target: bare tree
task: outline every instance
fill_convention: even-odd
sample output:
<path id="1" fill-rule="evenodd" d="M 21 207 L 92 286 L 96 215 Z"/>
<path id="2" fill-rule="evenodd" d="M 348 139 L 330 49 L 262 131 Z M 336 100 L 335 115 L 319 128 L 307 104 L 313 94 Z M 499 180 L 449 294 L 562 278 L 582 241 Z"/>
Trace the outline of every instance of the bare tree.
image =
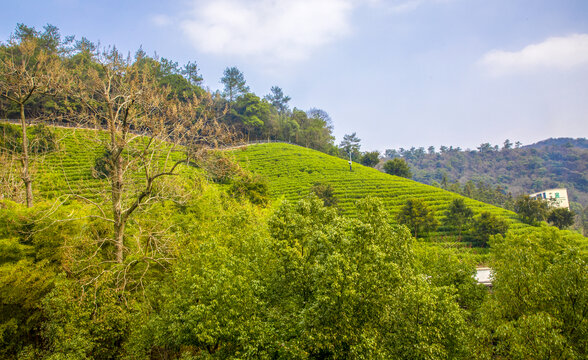
<path id="1" fill-rule="evenodd" d="M 54 50 L 41 44 L 43 39 L 33 29 L 23 28 L 30 31 L 24 36 L 12 36 L 6 45 L 0 47 L 0 96 L 15 104 L 19 109 L 22 132 L 21 161 L 22 166 L 21 173 L 21 178 L 24 183 L 26 191 L 26 203 L 29 208 L 33 205 L 33 192 L 32 185 L 33 181 L 30 171 L 30 162 L 29 145 L 27 135 L 27 120 L 25 112 L 25 108 L 35 96 L 42 94 L 47 95 L 54 95 L 59 89 L 59 84 L 64 74 L 60 61 Z M 55 28 L 47 26 L 46 33 L 55 30 Z"/>
<path id="2" fill-rule="evenodd" d="M 159 85 L 156 80 L 154 70 L 144 63 L 134 62 L 130 57 L 124 58 L 114 47 L 95 53 L 95 60 L 98 66 L 89 66 L 83 70 L 88 75 L 83 79 L 75 79 L 71 91 L 71 96 L 76 96 L 82 104 L 82 112 L 73 114 L 76 120 L 96 128 L 94 139 L 105 149 L 104 161 L 105 165 L 104 174 L 110 182 L 109 199 L 111 210 L 101 210 L 105 218 L 113 224 L 113 240 L 115 247 L 115 262 L 123 263 L 125 256 L 125 229 L 129 220 L 135 211 L 158 197 L 155 185 L 162 177 L 178 175 L 180 165 L 194 164 L 203 149 L 222 145 L 230 139 L 228 132 L 209 115 L 214 113 L 212 101 L 209 97 L 194 98 L 183 102 L 173 97 L 168 89 Z"/>

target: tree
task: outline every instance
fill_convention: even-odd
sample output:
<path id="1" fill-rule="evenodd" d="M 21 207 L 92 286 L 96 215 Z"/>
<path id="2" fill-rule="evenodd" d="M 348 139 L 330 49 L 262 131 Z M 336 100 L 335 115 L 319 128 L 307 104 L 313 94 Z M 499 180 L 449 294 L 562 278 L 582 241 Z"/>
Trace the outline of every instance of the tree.
<path id="1" fill-rule="evenodd" d="M 253 93 L 246 93 L 237 98 L 230 112 L 232 118 L 232 122 L 239 128 L 243 129 L 247 135 L 247 139 L 257 139 L 261 137 L 262 129 L 271 116 L 270 105 L 267 101 L 261 99 Z"/>
<path id="2" fill-rule="evenodd" d="M 328 113 L 325 110 L 317 108 L 312 108 L 306 112 L 308 117 L 311 118 L 322 120 L 324 122 L 325 126 L 329 131 L 333 131 L 333 123 L 332 119 Z"/>
<path id="3" fill-rule="evenodd" d="M 463 228 L 468 226 L 471 222 L 473 218 L 473 213 L 472 209 L 468 207 L 465 203 L 464 199 L 460 198 L 457 198 L 452 201 L 447 210 L 445 214 L 444 224 L 445 224 L 458 230 L 458 236 L 461 238 Z"/>
<path id="4" fill-rule="evenodd" d="M 106 137 L 98 131 L 94 140 L 106 149 L 106 161 L 110 170 L 108 176 L 110 184 L 110 211 L 99 208 L 104 218 L 112 223 L 116 262 L 123 263 L 125 256 L 125 228 L 133 213 L 145 204 L 157 199 L 156 183 L 164 177 L 176 175 L 180 165 L 194 163 L 203 147 L 216 146 L 225 139 L 226 131 L 210 118 L 210 98 L 194 98 L 188 102 L 181 102 L 174 98 L 169 98 L 169 89 L 162 87 L 156 82 L 153 68 L 143 66 L 129 58 L 124 58 L 115 48 L 99 51 L 94 55 L 98 66 L 83 70 L 87 72 L 87 79 L 76 79 L 70 95 L 78 98 L 83 107 L 82 112 L 75 112 L 72 116 L 79 123 L 85 123 L 106 131 Z M 143 174 L 143 180 L 132 174 Z"/>
<path id="5" fill-rule="evenodd" d="M 491 213 L 484 211 L 475 219 L 473 227 L 474 227 L 474 237 L 482 247 L 487 246 L 490 236 L 499 235 L 505 235 L 508 230 L 509 226 L 507 222 L 499 218 L 495 215 Z"/>
<path id="6" fill-rule="evenodd" d="M 405 160 L 401 158 L 395 158 L 385 162 L 383 166 L 383 170 L 388 174 L 408 178 L 410 179 L 412 176 L 409 166 Z"/>
<path id="7" fill-rule="evenodd" d="M 333 186 L 330 184 L 317 182 L 311 187 L 310 192 L 315 195 L 322 200 L 325 207 L 329 207 L 336 206 L 339 200 L 335 196 Z"/>
<path id="8" fill-rule="evenodd" d="M 279 114 L 284 114 L 289 111 L 288 102 L 292 99 L 288 96 L 285 96 L 281 88 L 277 86 L 272 86 L 270 90 L 270 94 L 266 95 L 264 98 L 277 110 Z"/>
<path id="9" fill-rule="evenodd" d="M 49 25 L 45 27 L 45 33 L 40 33 L 19 23 L 16 35 L 10 38 L 7 45 L 0 47 L 0 96 L 15 104 L 19 109 L 22 137 L 21 162 L 22 166 L 21 175 L 26 191 L 26 202 L 28 207 L 33 207 L 33 191 L 32 186 L 33 180 L 30 173 L 30 161 L 27 131 L 28 125 L 25 108 L 37 95 L 55 95 L 63 77 L 63 70 L 56 52 L 60 42 L 59 35 L 56 28 Z"/>
<path id="10" fill-rule="evenodd" d="M 398 221 L 402 224 L 406 225 L 412 232 L 415 238 L 420 234 L 435 230 L 438 226 L 438 222 L 435 217 L 434 210 L 430 208 L 423 199 L 409 199 L 401 209 L 401 210 L 397 217 Z"/>
<path id="11" fill-rule="evenodd" d="M 191 85 L 196 86 L 200 86 L 203 80 L 202 76 L 199 74 L 199 70 L 196 63 L 194 62 L 189 62 L 184 65 L 184 66 L 181 71 L 181 72 Z"/>
<path id="12" fill-rule="evenodd" d="M 517 198 L 515 202 L 514 207 L 515 212 L 519 215 L 522 221 L 528 224 L 533 225 L 537 224 L 537 222 L 545 220 L 548 210 L 548 202 L 538 199 L 531 198 L 527 195 L 522 195 Z"/>
<path id="13" fill-rule="evenodd" d="M 231 105 L 236 98 L 249 92 L 249 88 L 246 84 L 243 73 L 236 67 L 228 67 L 223 71 L 223 76 L 220 81 L 224 86 L 223 96 L 227 99 L 230 105 Z"/>
<path id="14" fill-rule="evenodd" d="M 571 211 L 566 208 L 555 208 L 548 212 L 547 221 L 555 226 L 560 229 L 564 229 L 574 224 L 575 213 Z"/>
<path id="15" fill-rule="evenodd" d="M 363 166 L 373 167 L 379 163 L 379 159 L 380 155 L 379 151 L 374 151 L 370 152 L 364 152 L 361 157 L 360 162 Z"/>
<path id="16" fill-rule="evenodd" d="M 339 146 L 343 153 L 341 155 L 347 159 L 351 154 L 352 160 L 357 160 L 360 155 L 359 151 L 361 146 L 360 144 L 361 140 L 357 137 L 355 131 L 354 133 L 345 135 Z"/>
<path id="17" fill-rule="evenodd" d="M 566 359 L 585 358 L 588 353 L 588 285 L 587 259 L 580 249 L 580 244 L 584 241 L 581 236 L 562 232 L 552 228 L 541 227 L 518 234 L 514 233 L 494 239 L 490 250 L 493 264 L 493 289 L 489 301 L 483 308 L 482 327 L 487 329 L 487 338 L 481 342 L 493 345 L 489 353 L 500 359 L 520 359 L 541 358 Z"/>
<path id="18" fill-rule="evenodd" d="M 326 153 L 333 145 L 334 138 L 332 135 L 332 129 L 331 120 L 328 114 L 324 110 L 316 109 L 312 109 L 306 112 L 294 109 L 292 115 L 300 125 L 300 132 L 298 142 L 303 145 Z"/>

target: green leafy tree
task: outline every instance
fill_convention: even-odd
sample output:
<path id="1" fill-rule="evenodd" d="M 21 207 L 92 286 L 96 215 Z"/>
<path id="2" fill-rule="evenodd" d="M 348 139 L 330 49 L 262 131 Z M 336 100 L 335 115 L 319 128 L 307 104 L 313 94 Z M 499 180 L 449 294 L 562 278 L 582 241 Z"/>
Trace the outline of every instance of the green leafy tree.
<path id="1" fill-rule="evenodd" d="M 435 217 L 434 210 L 429 207 L 423 199 L 409 199 L 401 209 L 400 213 L 398 214 L 397 219 L 400 223 L 406 225 L 412 232 L 415 238 L 420 234 L 426 233 L 430 231 L 434 231 L 438 226 L 439 224 Z"/>
<path id="2" fill-rule="evenodd" d="M 522 195 L 517 198 L 515 202 L 514 207 L 515 212 L 519 215 L 522 221 L 528 224 L 532 225 L 536 225 L 540 221 L 545 220 L 547 215 L 549 206 L 547 202 L 539 199 L 535 199 L 531 198 L 527 195 Z"/>
<path id="3" fill-rule="evenodd" d="M 573 234 L 566 234 L 555 229 L 543 227 L 518 234 L 510 234 L 504 238 L 500 237 L 494 239 L 491 248 L 493 275 L 493 290 L 490 296 L 490 301 L 483 307 L 482 329 L 486 329 L 487 338 L 481 343 L 492 344 L 492 348 L 488 350 L 498 358 L 518 359 L 541 358 L 573 359 L 585 358 L 588 352 L 588 277 L 586 257 L 580 250 L 581 237 Z"/>
<path id="4" fill-rule="evenodd" d="M 547 217 L 547 221 L 555 226 L 560 229 L 564 229 L 574 224 L 575 213 L 571 211 L 566 208 L 555 208 L 549 211 L 549 215 Z"/>
<path id="5" fill-rule="evenodd" d="M 505 235 L 509 227 L 508 223 L 504 220 L 491 213 L 484 211 L 475 219 L 473 226 L 474 235 L 473 236 L 479 244 L 481 246 L 486 246 L 491 236 L 498 235 Z"/>
<path id="6" fill-rule="evenodd" d="M 383 170 L 388 174 L 407 178 L 411 179 L 412 175 L 409 166 L 405 160 L 401 158 L 394 158 L 394 159 L 386 161 L 383 166 Z"/>
<path id="7" fill-rule="evenodd" d="M 245 93 L 237 98 L 230 112 L 232 118 L 232 122 L 239 128 L 243 129 L 247 135 L 247 139 L 257 139 L 261 138 L 263 127 L 269 120 L 272 115 L 270 109 L 270 104 L 266 101 L 261 99 L 253 93 Z"/>
<path id="8" fill-rule="evenodd" d="M 332 185 L 327 183 L 323 183 L 317 182 L 311 187 L 310 192 L 314 194 L 323 201 L 324 207 L 329 207 L 336 206 L 339 200 L 335 196 L 334 189 Z"/>
<path id="9" fill-rule="evenodd" d="M 318 109 L 312 109 L 308 112 L 304 112 L 300 110 L 294 109 L 293 116 L 300 125 L 300 128 L 298 138 L 298 143 L 307 147 L 321 151 L 326 153 L 333 145 L 334 138 L 332 134 L 332 127 L 330 124 L 330 117 L 325 111 Z"/>
<path id="10" fill-rule="evenodd" d="M 474 214 L 472 209 L 466 205 L 464 199 L 460 198 L 455 198 L 451 203 L 445 213 L 445 217 L 443 223 L 448 226 L 452 227 L 458 231 L 458 235 L 461 239 L 462 230 L 470 225 L 473 219 Z"/>
<path id="11" fill-rule="evenodd" d="M 379 163 L 380 154 L 379 151 L 374 151 L 370 152 L 364 152 L 361 157 L 360 162 L 361 164 L 369 167 L 373 167 Z"/>
<path id="12" fill-rule="evenodd" d="M 407 230 L 390 224 L 389 218 L 380 201 L 367 199 L 358 202 L 359 218 L 351 220 L 340 217 L 333 211 L 323 207 L 317 198 L 294 204 L 284 203 L 270 220 L 270 232 L 276 241 L 277 267 L 271 281 L 273 290 L 269 302 L 272 306 L 271 318 L 278 334 L 283 334 L 277 357 L 335 358 L 453 358 L 463 354 L 465 321 L 458 305 L 443 287 L 436 287 L 414 268 L 413 242 Z"/>

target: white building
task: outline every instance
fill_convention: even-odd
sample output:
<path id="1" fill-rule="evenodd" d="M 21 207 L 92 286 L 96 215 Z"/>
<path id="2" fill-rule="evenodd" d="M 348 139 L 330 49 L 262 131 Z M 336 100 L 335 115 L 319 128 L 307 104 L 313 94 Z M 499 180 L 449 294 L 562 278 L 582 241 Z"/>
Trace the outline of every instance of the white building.
<path id="1" fill-rule="evenodd" d="M 492 287 L 492 269 L 488 267 L 480 267 L 476 269 L 476 273 L 475 278 L 479 284 L 482 284 L 490 288 Z"/>
<path id="2" fill-rule="evenodd" d="M 550 204 L 550 206 L 558 208 L 565 208 L 569 209 L 569 203 L 568 198 L 567 189 L 563 188 L 557 189 L 551 189 L 529 195 L 531 198 L 547 200 Z"/>

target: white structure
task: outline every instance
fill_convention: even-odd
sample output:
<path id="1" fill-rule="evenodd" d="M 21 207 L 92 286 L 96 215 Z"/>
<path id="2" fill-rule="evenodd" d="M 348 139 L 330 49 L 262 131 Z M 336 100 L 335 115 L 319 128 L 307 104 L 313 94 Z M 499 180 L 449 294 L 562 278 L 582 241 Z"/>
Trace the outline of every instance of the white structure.
<path id="1" fill-rule="evenodd" d="M 476 269 L 476 273 L 475 278 L 479 284 L 482 284 L 490 288 L 492 287 L 492 269 L 487 267 L 480 267 Z"/>
<path id="2" fill-rule="evenodd" d="M 569 209 L 569 205 L 568 198 L 567 189 L 563 188 L 557 189 L 551 189 L 529 195 L 531 198 L 547 200 L 550 204 L 550 206 L 558 208 L 565 208 Z"/>

